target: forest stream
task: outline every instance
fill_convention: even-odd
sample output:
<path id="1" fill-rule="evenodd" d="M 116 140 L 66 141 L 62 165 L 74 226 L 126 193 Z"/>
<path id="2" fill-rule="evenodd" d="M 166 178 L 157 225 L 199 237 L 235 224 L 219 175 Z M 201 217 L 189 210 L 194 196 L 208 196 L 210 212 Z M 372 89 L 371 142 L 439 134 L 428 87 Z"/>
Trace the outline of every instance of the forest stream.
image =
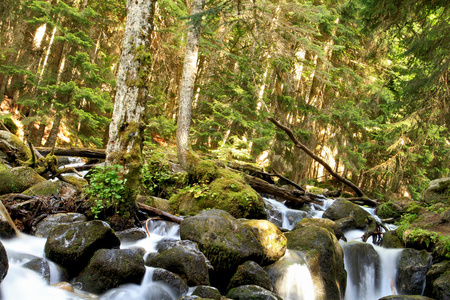
<path id="1" fill-rule="evenodd" d="M 54 263 L 50 263 L 50 273 L 49 284 L 37 273 L 22 266 L 28 261 L 36 257 L 45 258 L 44 251 L 45 239 L 23 234 L 16 238 L 2 241 L 8 253 L 10 266 L 9 272 L 1 286 L 1 299 L 5 300 L 26 299 L 100 299 L 104 300 L 123 299 L 133 300 L 144 299 L 177 299 L 177 294 L 168 285 L 151 279 L 154 268 L 146 267 L 146 272 L 141 284 L 127 284 L 110 290 L 98 297 L 81 291 L 77 289 L 77 283 L 72 283 L 75 292 L 68 292 L 60 288 L 55 288 L 62 280 L 62 274 Z M 345 267 L 348 274 L 345 300 L 376 300 L 384 296 L 395 294 L 396 265 L 401 249 L 385 249 L 368 242 L 369 247 L 375 250 L 379 260 L 379 269 L 375 269 L 377 264 L 366 257 L 363 252 L 357 250 L 357 256 L 350 251 L 352 245 L 361 243 L 362 230 L 353 230 L 345 233 L 348 242 L 339 241 L 345 253 Z M 304 257 L 288 250 L 282 259 L 295 260 L 286 268 L 284 277 L 277 282 L 277 289 L 281 298 L 285 300 L 315 300 L 313 283 Z M 133 243 L 122 243 L 121 249 L 141 247 L 148 253 L 156 251 L 156 245 L 163 239 L 180 240 L 179 224 L 163 221 L 151 221 L 148 225 L 150 236 Z M 291 222 L 305 216 L 305 212 L 288 208 L 282 203 L 273 199 L 265 198 L 266 206 L 271 207 L 269 216 L 269 220 L 280 223 L 283 230 L 291 230 L 295 224 Z M 310 212 L 314 218 L 320 218 L 324 210 L 331 204 L 332 200 L 325 199 L 323 206 L 313 205 Z M 372 215 L 374 209 L 367 209 Z M 187 293 L 192 293 L 192 286 Z"/>

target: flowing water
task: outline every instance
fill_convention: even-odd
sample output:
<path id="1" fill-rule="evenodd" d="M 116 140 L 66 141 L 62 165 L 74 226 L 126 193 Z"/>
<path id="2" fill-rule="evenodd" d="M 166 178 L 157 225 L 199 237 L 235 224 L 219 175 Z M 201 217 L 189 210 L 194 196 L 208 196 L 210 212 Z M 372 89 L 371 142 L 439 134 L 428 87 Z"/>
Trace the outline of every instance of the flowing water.
<path id="1" fill-rule="evenodd" d="M 20 299 L 31 300 L 58 300 L 99 299 L 85 293 L 78 291 L 74 294 L 51 285 L 61 282 L 62 275 L 55 264 L 50 263 L 50 280 L 48 282 L 35 272 L 24 267 L 23 264 L 37 257 L 43 258 L 46 239 L 23 234 L 21 233 L 19 237 L 2 241 L 8 254 L 9 262 L 9 269 L 7 275 L 0 286 L 0 299 L 5 300 L 16 300 Z M 101 300 L 112 300 L 116 299 L 137 300 L 174 300 L 176 298 L 170 288 L 161 283 L 153 282 L 152 277 L 153 268 L 147 268 L 145 276 L 141 285 L 128 284 L 116 289 L 112 289 L 100 297 Z M 144 248 L 147 252 L 154 252 L 158 242 L 164 238 L 179 239 L 179 225 L 161 221 L 149 222 L 148 228 L 151 236 L 133 243 L 123 243 L 121 246 L 123 249 L 136 246 Z"/>
<path id="2" fill-rule="evenodd" d="M 7 251 L 10 265 L 8 273 L 0 287 L 0 299 L 5 300 L 30 299 L 36 300 L 89 299 L 114 300 L 124 299 L 131 300 L 172 300 L 177 298 L 168 286 L 152 280 L 153 268 L 148 267 L 144 279 L 140 285 L 132 284 L 124 285 L 118 288 L 110 290 L 98 298 L 76 290 L 76 294 L 51 286 L 61 281 L 62 275 L 54 264 L 50 263 L 50 272 L 51 276 L 48 283 L 35 272 L 21 266 L 35 257 L 44 258 L 45 239 L 27 235 L 21 234 L 16 238 L 2 241 Z M 367 243 L 373 250 L 369 250 L 375 258 L 367 258 L 363 251 L 356 255 L 346 255 L 344 259 L 348 276 L 345 300 L 376 300 L 383 296 L 395 294 L 395 287 L 396 263 L 401 250 L 395 249 L 386 249 Z M 287 252 L 284 259 L 291 261 L 282 271 L 283 276 L 276 282 L 276 290 L 284 300 L 314 300 L 314 288 L 310 273 L 307 267 L 304 256 Z M 313 205 L 309 212 L 294 210 L 275 200 L 265 198 L 266 202 L 271 208 L 269 214 L 269 219 L 280 227 L 289 230 L 304 217 L 321 217 L 324 210 L 333 202 L 327 199 L 322 206 Z M 147 253 L 156 251 L 156 245 L 162 238 L 179 239 L 179 225 L 162 221 L 148 222 L 150 237 L 131 243 L 123 243 L 120 248 L 139 247 L 144 248 Z M 341 242 L 345 254 L 350 244 L 360 240 L 363 232 L 359 230 L 353 230 L 345 233 L 348 242 Z"/>

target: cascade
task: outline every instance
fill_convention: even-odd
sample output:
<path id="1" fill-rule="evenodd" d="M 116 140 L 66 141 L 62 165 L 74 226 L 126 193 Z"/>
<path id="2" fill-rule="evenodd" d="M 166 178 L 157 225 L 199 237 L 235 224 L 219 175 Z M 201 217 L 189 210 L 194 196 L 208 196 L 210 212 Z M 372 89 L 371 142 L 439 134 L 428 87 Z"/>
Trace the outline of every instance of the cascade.
<path id="1" fill-rule="evenodd" d="M 0 299 L 5 300 L 30 299 L 37 300 L 68 300 L 89 299 L 89 295 L 77 289 L 74 294 L 51 285 L 61 282 L 61 274 L 54 264 L 50 262 L 51 276 L 49 284 L 40 276 L 35 272 L 22 266 L 25 263 L 36 257 L 43 258 L 46 239 L 23 234 L 18 237 L 4 240 L 2 242 L 7 252 L 9 261 L 9 269 L 7 274 L 0 287 Z M 101 300 L 113 300 L 117 299 L 138 300 L 142 299 L 157 300 L 176 300 L 175 296 L 169 287 L 159 282 L 153 282 L 152 277 L 153 268 L 146 267 L 146 273 L 141 285 L 129 284 L 109 291 L 100 297 Z M 123 243 L 120 248 L 143 247 L 147 253 L 156 251 L 156 244 L 163 239 L 179 239 L 179 228 L 178 224 L 173 224 L 162 221 L 148 221 L 148 228 L 151 236 L 133 243 Z"/>

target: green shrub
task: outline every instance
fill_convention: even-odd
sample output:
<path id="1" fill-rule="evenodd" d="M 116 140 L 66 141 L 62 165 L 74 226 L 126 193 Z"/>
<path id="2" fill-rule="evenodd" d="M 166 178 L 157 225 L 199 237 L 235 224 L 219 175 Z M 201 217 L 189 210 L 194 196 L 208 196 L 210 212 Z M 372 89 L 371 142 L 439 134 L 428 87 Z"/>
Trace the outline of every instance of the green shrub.
<path id="1" fill-rule="evenodd" d="M 121 203 L 126 201 L 127 190 L 125 186 L 126 180 L 123 176 L 122 169 L 124 168 L 118 164 L 113 166 L 97 166 L 89 176 L 90 178 L 90 186 L 84 191 L 90 196 L 90 201 L 91 211 L 96 218 L 107 210 L 112 208 L 115 212 L 119 213 L 118 209 Z"/>

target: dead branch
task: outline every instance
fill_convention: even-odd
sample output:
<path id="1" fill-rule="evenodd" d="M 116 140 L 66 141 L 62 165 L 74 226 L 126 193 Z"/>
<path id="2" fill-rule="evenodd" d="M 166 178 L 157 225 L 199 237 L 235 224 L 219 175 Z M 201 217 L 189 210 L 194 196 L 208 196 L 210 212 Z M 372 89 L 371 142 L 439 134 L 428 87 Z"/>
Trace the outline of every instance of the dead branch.
<path id="1" fill-rule="evenodd" d="M 138 202 L 138 207 L 143 211 L 148 213 L 155 214 L 164 218 L 168 220 L 179 224 L 181 223 L 183 219 L 181 218 L 161 210 Z"/>
<path id="2" fill-rule="evenodd" d="M 348 186 L 356 192 L 359 197 L 365 196 L 361 189 L 353 183 L 335 172 L 333 170 L 324 160 L 315 154 L 309 149 L 299 141 L 296 139 L 292 131 L 287 127 L 283 125 L 273 118 L 269 117 L 268 119 L 278 127 L 283 130 L 294 143 L 296 147 L 301 149 L 306 152 L 309 156 L 319 163 L 334 177 Z"/>

